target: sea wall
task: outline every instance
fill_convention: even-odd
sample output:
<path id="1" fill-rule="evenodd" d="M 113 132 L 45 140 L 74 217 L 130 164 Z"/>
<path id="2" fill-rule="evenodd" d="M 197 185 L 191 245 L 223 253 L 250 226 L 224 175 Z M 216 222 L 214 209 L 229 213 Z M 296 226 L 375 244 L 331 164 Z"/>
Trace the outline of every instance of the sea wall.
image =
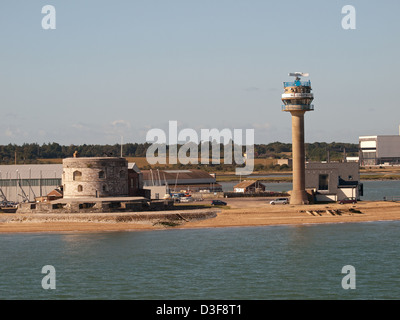
<path id="1" fill-rule="evenodd" d="M 41 213 L 31 214 L 6 214 L 0 216 L 0 222 L 5 223 L 14 223 L 33 222 L 37 223 L 50 222 L 79 222 L 112 223 L 140 223 L 163 224 L 171 223 L 176 224 L 193 221 L 215 218 L 217 215 L 218 209 L 199 209 L 197 210 L 178 210 L 159 212 L 148 212 L 144 213 L 140 212 L 126 213 L 113 213 L 85 214 L 81 213 L 67 214 Z"/>
<path id="2" fill-rule="evenodd" d="M 108 201 L 106 200 L 102 201 L 97 199 L 90 200 L 72 201 L 68 201 L 28 203 L 22 203 L 18 205 L 17 213 L 33 213 L 37 214 L 44 213 L 64 214 L 69 213 L 92 213 L 115 212 L 124 212 L 147 211 L 168 210 L 173 209 L 173 200 L 159 200 L 149 201 L 145 200 L 133 201 Z"/>

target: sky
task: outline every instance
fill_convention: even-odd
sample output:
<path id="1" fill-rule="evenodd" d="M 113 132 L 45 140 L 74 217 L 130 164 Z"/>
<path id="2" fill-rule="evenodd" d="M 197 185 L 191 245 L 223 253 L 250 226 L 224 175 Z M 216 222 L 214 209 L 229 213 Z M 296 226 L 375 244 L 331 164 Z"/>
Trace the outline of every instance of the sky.
<path id="1" fill-rule="evenodd" d="M 281 111 L 283 82 L 292 80 L 287 73 L 297 71 L 309 73 L 314 95 L 314 111 L 305 114 L 305 142 L 342 142 L 357 143 L 360 135 L 399 135 L 400 115 L 399 99 L 393 99 L 399 90 L 397 80 L 400 76 L 400 2 L 396 0 L 371 1 L 347 0 L 286 0 L 131 0 L 127 1 L 79 0 L 1 0 L 0 5 L 0 144 L 47 143 L 56 142 L 63 145 L 100 144 L 143 143 L 150 129 L 162 129 L 168 134 L 169 121 L 178 121 L 178 130 L 191 128 L 200 134 L 200 129 L 254 129 L 255 143 L 291 142 L 291 114 Z M 56 11 L 56 29 L 43 29 L 41 20 L 47 15 L 41 11 L 45 5 L 52 5 Z M 342 9 L 346 4 L 355 7 L 356 29 L 344 29 Z"/>

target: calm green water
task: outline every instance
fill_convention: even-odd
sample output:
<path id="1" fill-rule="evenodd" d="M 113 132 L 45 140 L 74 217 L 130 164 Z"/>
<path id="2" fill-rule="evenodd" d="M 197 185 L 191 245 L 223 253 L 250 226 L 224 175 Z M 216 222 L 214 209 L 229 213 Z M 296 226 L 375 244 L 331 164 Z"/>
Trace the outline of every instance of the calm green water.
<path id="1" fill-rule="evenodd" d="M 400 221 L 344 224 L 203 229 L 132 232 L 9 234 L 0 234 L 0 299 L 253 299 L 400 299 L 399 255 Z M 353 265 L 356 271 L 356 289 L 344 290 L 341 285 L 344 275 L 341 271 L 344 265 Z M 43 289 L 41 283 L 44 276 L 41 272 L 43 265 L 53 265 L 56 271 L 56 289 Z"/>

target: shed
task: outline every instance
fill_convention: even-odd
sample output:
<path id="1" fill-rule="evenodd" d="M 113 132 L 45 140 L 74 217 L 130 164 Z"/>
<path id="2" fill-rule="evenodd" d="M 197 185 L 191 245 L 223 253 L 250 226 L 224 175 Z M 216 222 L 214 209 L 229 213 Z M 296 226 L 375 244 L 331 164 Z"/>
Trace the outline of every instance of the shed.
<path id="1" fill-rule="evenodd" d="M 265 185 L 264 185 L 257 180 L 245 180 L 234 186 L 234 192 L 243 193 L 254 193 L 261 192 L 265 191 Z"/>

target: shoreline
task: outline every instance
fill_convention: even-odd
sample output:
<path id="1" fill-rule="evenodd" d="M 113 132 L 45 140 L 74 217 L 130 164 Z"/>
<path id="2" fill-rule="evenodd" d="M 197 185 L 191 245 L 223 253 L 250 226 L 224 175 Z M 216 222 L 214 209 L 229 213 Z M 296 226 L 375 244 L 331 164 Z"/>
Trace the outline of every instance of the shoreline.
<path id="1" fill-rule="evenodd" d="M 230 209 L 191 209 L 167 211 L 147 213 L 133 213 L 75 214 L 0 214 L 0 234 L 31 233 L 49 232 L 53 233 L 74 232 L 140 231 L 183 229 L 220 228 L 290 225 L 299 226 L 304 225 L 334 223 L 347 223 L 387 221 L 393 221 L 400 220 L 400 203 L 385 201 L 361 201 L 355 204 L 340 205 L 335 203 L 329 204 L 319 204 L 295 206 L 287 205 L 269 205 L 265 199 L 227 199 Z"/>
<path id="2" fill-rule="evenodd" d="M 379 181 L 396 180 L 400 180 L 400 168 L 397 170 L 392 168 L 387 170 L 383 169 L 364 169 L 359 171 L 360 177 L 360 181 Z M 292 171 L 253 171 L 253 173 L 247 176 L 242 176 L 241 179 L 244 180 L 262 180 L 268 182 L 280 183 L 281 182 L 292 182 Z M 217 176 L 216 177 L 216 182 L 234 182 L 239 180 L 239 176 L 236 175 L 235 172 L 216 172 Z"/>
<path id="3" fill-rule="evenodd" d="M 280 174 L 276 173 L 267 173 L 265 174 L 255 174 L 251 176 L 246 177 L 242 177 L 242 180 L 261 180 L 268 183 L 292 183 L 292 177 L 285 176 L 281 177 L 275 176 Z M 400 174 L 360 174 L 360 182 L 371 181 L 396 181 L 400 180 Z M 235 176 L 228 175 L 224 176 L 225 175 L 221 175 L 216 178 L 217 183 L 224 182 L 235 182 L 240 180 Z M 279 175 L 285 175 L 284 173 Z"/>

